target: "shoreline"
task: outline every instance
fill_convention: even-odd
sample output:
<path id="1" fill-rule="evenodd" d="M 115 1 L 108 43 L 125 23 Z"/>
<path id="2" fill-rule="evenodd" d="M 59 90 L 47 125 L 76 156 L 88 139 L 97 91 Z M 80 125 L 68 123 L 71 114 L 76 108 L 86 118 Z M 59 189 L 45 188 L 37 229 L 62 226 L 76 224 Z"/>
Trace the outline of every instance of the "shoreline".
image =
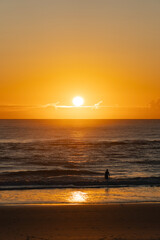
<path id="1" fill-rule="evenodd" d="M 64 189 L 103 189 L 107 188 L 109 189 L 113 188 L 117 189 L 122 188 L 132 188 L 149 187 L 147 188 L 154 187 L 160 187 L 160 181 L 159 183 L 145 184 L 140 184 L 122 185 L 116 185 L 112 184 L 104 185 L 106 184 L 98 185 L 63 185 L 47 185 L 49 186 L 44 185 L 34 186 L 35 185 L 27 186 L 23 185 L 13 186 L 4 185 L 3 187 L 1 184 L 0 188 L 0 192 L 3 191 L 26 190 L 47 190 Z"/>
<path id="2" fill-rule="evenodd" d="M 61 240 L 59 239 L 66 240 L 66 239 L 73 240 L 79 240 L 83 239 L 88 240 L 131 240 L 156 240 L 160 239 L 159 217 L 160 215 L 160 204 L 150 203 L 109 203 L 105 204 L 92 204 L 46 205 L 34 205 L 0 206 L 0 239 L 5 240 Z"/>
<path id="3" fill-rule="evenodd" d="M 0 191 L 0 204 L 12 205 L 25 204 L 25 205 L 30 204 L 57 204 L 55 205 L 62 204 L 70 205 L 73 204 L 82 204 L 87 205 L 96 204 L 129 203 L 160 203 L 160 187 L 132 187 L 126 188 L 71 188 L 65 189 L 50 189 L 16 190 L 8 190 Z"/>
<path id="4" fill-rule="evenodd" d="M 115 205 L 160 205 L 160 201 L 154 201 L 156 202 L 150 201 L 143 201 L 139 202 L 134 201 L 136 202 L 114 202 L 98 203 L 49 203 L 45 202 L 39 203 L 7 203 L 0 203 L 0 208 L 3 207 L 27 207 L 27 206 L 31 207 L 48 206 L 98 206 Z"/>
<path id="5" fill-rule="evenodd" d="M 61 206 L 93 206 L 108 206 L 128 205 L 140 205 L 138 206 L 145 205 L 149 205 L 147 206 L 155 205 L 159 205 L 160 208 L 160 202 L 109 202 L 107 203 L 75 203 L 43 203 L 24 203 L 4 204 L 0 204 L 0 209 L 4 207 L 36 207 L 45 207 L 50 206 L 48 207 Z"/>

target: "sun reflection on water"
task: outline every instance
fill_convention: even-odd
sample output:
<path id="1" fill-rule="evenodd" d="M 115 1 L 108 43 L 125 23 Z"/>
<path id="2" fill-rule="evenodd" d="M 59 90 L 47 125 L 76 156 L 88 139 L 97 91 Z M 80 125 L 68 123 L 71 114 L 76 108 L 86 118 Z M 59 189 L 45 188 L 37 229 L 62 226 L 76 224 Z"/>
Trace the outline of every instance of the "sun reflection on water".
<path id="1" fill-rule="evenodd" d="M 160 187 L 125 187 L 123 188 L 101 188 L 71 189 L 73 188 L 67 189 L 46 189 L 24 190 L 26 191 L 18 190 L 11 190 L 13 191 L 8 190 L 0 191 L 0 204 L 43 204 L 99 204 L 110 203 L 133 202 L 152 202 L 152 201 L 156 202 L 160 202 Z"/>
<path id="2" fill-rule="evenodd" d="M 79 203 L 86 202 L 88 197 L 86 192 L 76 191 L 75 191 L 71 193 L 71 195 L 68 200 L 70 203 Z"/>

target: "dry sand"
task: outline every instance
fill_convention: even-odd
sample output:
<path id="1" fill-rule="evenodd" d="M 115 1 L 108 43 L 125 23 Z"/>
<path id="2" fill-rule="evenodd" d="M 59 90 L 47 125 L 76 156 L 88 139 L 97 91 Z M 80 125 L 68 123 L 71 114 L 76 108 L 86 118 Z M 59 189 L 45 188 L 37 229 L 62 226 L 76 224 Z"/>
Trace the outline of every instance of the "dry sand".
<path id="1" fill-rule="evenodd" d="M 0 240 L 46 240 L 69 239 L 75 240 L 80 239 L 92 240 L 96 239 L 101 240 L 105 240 L 109 239 L 116 240 L 134 240 L 138 239 L 141 240 L 146 239 L 155 240 L 160 239 L 160 204 L 108 204 L 104 205 L 58 205 L 14 206 L 0 206 Z"/>

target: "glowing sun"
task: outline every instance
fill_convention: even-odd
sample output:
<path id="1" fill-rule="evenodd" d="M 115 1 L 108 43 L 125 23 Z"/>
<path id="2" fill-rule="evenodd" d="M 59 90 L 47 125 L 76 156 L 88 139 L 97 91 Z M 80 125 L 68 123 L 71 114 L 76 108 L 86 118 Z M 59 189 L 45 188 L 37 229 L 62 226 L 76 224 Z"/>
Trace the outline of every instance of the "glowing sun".
<path id="1" fill-rule="evenodd" d="M 80 107 L 82 104 L 83 106 L 84 100 L 82 97 L 78 96 L 76 97 L 74 97 L 72 101 L 73 103 L 76 107 Z"/>

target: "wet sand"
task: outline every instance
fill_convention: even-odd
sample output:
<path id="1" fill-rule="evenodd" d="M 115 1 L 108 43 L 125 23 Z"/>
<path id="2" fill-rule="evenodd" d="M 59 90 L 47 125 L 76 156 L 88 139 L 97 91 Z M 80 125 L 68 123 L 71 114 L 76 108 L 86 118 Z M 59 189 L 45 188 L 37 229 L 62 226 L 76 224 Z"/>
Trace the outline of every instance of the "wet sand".
<path id="1" fill-rule="evenodd" d="M 0 240 L 47 240 L 70 239 L 75 240 L 80 239 L 91 240 L 143 240 L 145 239 L 156 240 L 160 239 L 160 204 L 140 204 L 116 204 L 94 205 L 34 205 L 0 206 Z"/>

